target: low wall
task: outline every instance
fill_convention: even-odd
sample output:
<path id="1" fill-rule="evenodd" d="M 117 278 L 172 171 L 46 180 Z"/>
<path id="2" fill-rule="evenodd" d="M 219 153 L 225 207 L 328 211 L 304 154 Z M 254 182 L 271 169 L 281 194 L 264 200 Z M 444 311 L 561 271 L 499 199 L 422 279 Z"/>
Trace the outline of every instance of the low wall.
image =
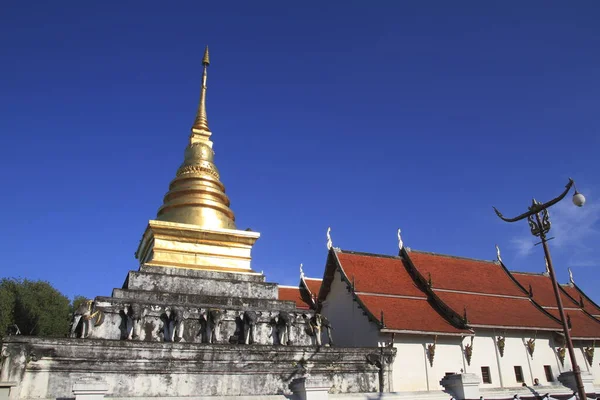
<path id="1" fill-rule="evenodd" d="M 17 382 L 17 398 L 49 398 L 72 397 L 72 384 L 87 376 L 99 377 L 109 385 L 108 397 L 231 396 L 262 395 L 291 395 L 289 384 L 293 379 L 307 375 L 321 379 L 331 387 L 330 393 L 377 392 L 391 379 L 391 364 L 395 351 L 388 348 L 347 348 L 325 347 L 174 343 L 61 338 L 53 339 L 16 336 L 7 338 L 3 345 L 4 358 L 0 380 Z M 383 369 L 380 360 L 385 360 Z"/>

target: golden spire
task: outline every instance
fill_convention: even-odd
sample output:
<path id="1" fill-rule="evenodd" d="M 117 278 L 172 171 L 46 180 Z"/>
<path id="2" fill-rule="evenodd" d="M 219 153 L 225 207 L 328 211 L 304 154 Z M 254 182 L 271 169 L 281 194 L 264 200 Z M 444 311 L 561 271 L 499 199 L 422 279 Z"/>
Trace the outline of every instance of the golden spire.
<path id="1" fill-rule="evenodd" d="M 202 84 L 200 100 L 195 120 L 192 129 L 193 133 L 201 134 L 201 132 L 209 133 L 202 136 L 210 137 L 210 130 L 208 126 L 207 116 L 206 111 L 206 92 L 207 88 L 206 84 L 207 80 L 207 70 L 210 63 L 209 58 L 209 51 L 208 46 L 206 46 L 202 62 L 203 66 Z"/>
<path id="2" fill-rule="evenodd" d="M 200 102 L 188 145 L 185 150 L 184 161 L 178 170 L 175 179 L 170 183 L 169 192 L 165 195 L 163 206 L 158 210 L 157 220 L 196 225 L 206 229 L 236 229 L 234 213 L 229 207 L 230 202 L 225 193 L 225 187 L 220 181 L 220 176 L 217 168 L 214 163 L 213 143 L 210 139 L 211 133 L 208 127 L 205 109 L 207 68 L 209 64 L 209 54 L 207 45 L 203 59 L 204 70 L 203 72 Z"/>

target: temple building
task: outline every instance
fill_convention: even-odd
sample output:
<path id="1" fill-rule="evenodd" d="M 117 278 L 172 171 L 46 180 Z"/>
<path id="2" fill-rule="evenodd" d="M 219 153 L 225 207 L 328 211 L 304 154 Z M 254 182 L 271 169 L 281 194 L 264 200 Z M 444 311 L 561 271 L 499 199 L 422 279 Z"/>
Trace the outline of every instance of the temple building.
<path id="1" fill-rule="evenodd" d="M 459 374 L 474 374 L 482 394 L 487 390 L 495 393 L 507 388 L 538 385 L 548 392 L 564 393 L 564 384 L 574 389 L 567 373 L 572 370 L 565 346 L 559 314 L 548 272 L 537 274 L 509 271 L 502 261 L 499 250 L 495 261 L 485 261 L 413 250 L 405 247 L 399 234 L 399 254 L 394 256 L 346 251 L 330 246 L 320 289 L 316 302 L 308 303 L 303 293 L 313 293 L 315 289 L 308 290 L 305 276 L 301 280 L 295 297 L 298 304 L 313 304 L 335 327 L 336 344 L 347 346 L 368 346 L 393 347 L 398 351 L 393 366 L 394 391 L 403 392 L 444 390 L 444 377 Z M 600 340 L 600 321 L 594 316 L 599 307 L 575 285 L 571 276 L 570 284 L 560 286 L 562 300 L 568 319 L 577 359 L 588 393 L 595 392 L 600 383 L 600 364 L 594 362 L 595 343 Z M 295 298 L 287 288 L 288 298 Z"/>
<path id="2" fill-rule="evenodd" d="M 139 264 L 109 296 L 99 296 L 82 304 L 74 313 L 69 338 L 5 337 L 1 345 L 0 399 L 82 399 L 203 398 L 258 400 L 390 399 L 503 399 L 570 398 L 574 390 L 573 372 L 565 347 L 561 323 L 548 274 L 512 273 L 502 261 L 499 248 L 494 262 L 412 250 L 404 245 L 399 230 L 397 255 L 369 254 L 335 248 L 328 229 L 327 250 L 322 277 L 306 277 L 301 266 L 298 286 L 284 286 L 270 282 L 252 266 L 251 250 L 261 235 L 257 232 L 239 229 L 216 164 L 206 109 L 209 52 L 205 48 L 200 100 L 181 163 L 154 218 L 149 221 L 135 254 Z M 572 282 L 560 288 L 587 394 L 600 393 L 600 365 L 594 357 L 595 342 L 600 340 L 600 308 Z"/>

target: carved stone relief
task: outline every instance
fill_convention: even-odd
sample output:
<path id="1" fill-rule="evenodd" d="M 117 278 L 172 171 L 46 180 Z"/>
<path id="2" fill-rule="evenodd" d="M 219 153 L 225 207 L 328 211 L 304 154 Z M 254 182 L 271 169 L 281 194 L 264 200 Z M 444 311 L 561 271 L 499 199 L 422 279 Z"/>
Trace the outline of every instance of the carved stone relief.
<path id="1" fill-rule="evenodd" d="M 100 326 L 104 321 L 104 314 L 102 310 L 96 308 L 96 303 L 91 299 L 80 304 L 80 305 L 74 312 L 71 328 L 70 336 L 73 337 L 85 338 L 90 337 L 93 331 L 94 327 Z"/>

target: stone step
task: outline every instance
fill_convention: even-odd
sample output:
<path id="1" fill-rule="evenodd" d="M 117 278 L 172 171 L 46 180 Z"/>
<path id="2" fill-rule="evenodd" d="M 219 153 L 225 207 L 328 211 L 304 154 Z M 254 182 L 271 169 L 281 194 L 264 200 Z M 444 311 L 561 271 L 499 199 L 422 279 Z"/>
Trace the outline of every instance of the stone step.
<path id="1" fill-rule="evenodd" d="M 167 267 L 148 265 L 142 265 L 139 270 L 140 272 L 155 273 L 168 275 L 181 276 L 193 278 L 216 279 L 256 282 L 265 282 L 265 276 L 260 273 L 245 273 L 229 272 L 213 271 L 198 269 Z"/>
<path id="2" fill-rule="evenodd" d="M 194 294 L 163 292 L 141 290 L 123 289 L 113 289 L 112 297 L 118 299 L 125 299 L 148 303 L 173 303 L 191 305 L 198 307 L 205 307 L 209 306 L 222 307 L 233 307 L 265 309 L 292 310 L 296 308 L 295 302 L 291 301 L 264 299 L 247 298 L 237 297 L 209 296 L 202 294 Z"/>
<path id="3" fill-rule="evenodd" d="M 278 299 L 278 288 L 276 283 L 269 283 L 229 280 L 212 278 L 200 278 L 135 271 L 130 271 L 122 289 L 133 289 L 149 291 L 179 293 L 208 295 L 209 296 L 240 297 L 276 300 Z"/>

